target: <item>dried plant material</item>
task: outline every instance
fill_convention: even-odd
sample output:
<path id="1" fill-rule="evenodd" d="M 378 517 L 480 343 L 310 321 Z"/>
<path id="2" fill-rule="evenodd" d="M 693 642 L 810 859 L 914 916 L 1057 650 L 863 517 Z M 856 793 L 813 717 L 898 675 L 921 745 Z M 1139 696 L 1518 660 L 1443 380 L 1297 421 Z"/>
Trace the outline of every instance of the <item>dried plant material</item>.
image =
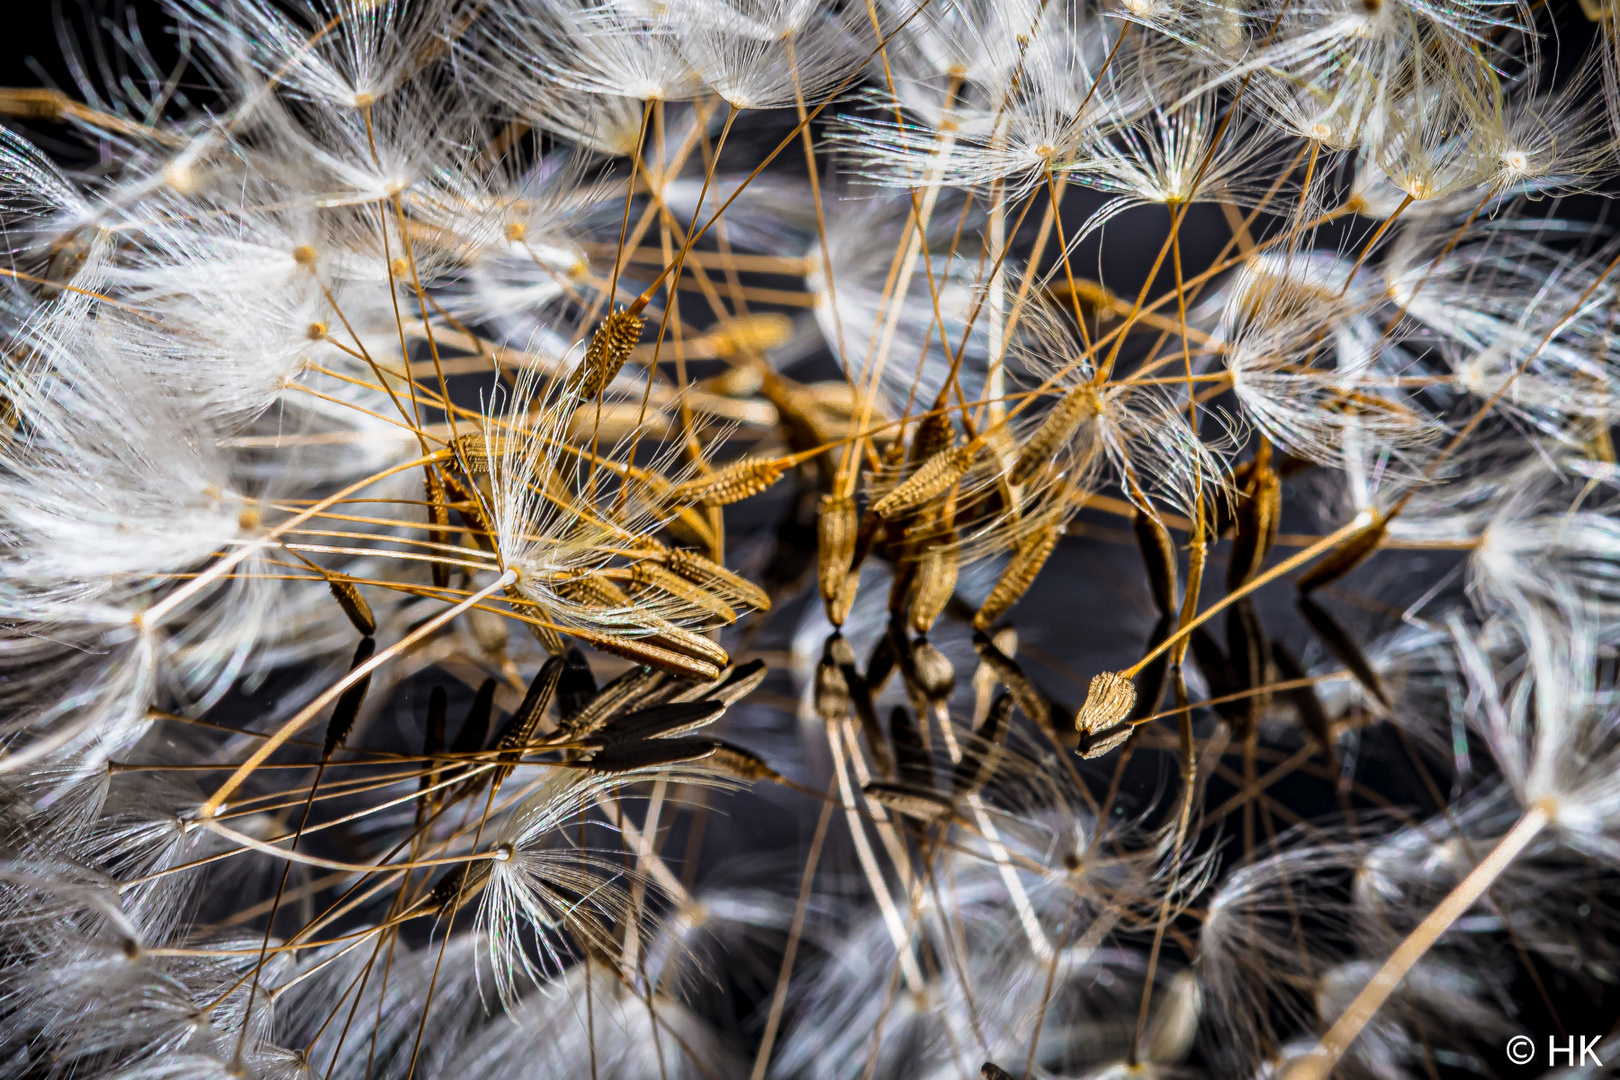
<path id="1" fill-rule="evenodd" d="M 1335 755 L 1335 745 L 1331 735 L 1331 726 L 1325 709 L 1314 685 L 1306 684 L 1278 692 L 1289 701 L 1292 706 L 1301 729 L 1314 740 L 1331 761 Z M 1283 642 L 1276 640 L 1271 643 L 1272 656 L 1280 680 L 1286 682 L 1303 682 L 1307 677 L 1303 667 Z"/>
<path id="2" fill-rule="evenodd" d="M 1144 720 L 1156 714 L 1168 683 L 1172 659 L 1168 650 L 1159 654 L 1138 673 L 1135 680 L 1136 701 L 1128 718 L 1133 721 Z M 1174 628 L 1175 617 L 1167 614 L 1160 617 L 1150 634 L 1148 645 L 1149 652 L 1162 642 Z"/>
<path id="3" fill-rule="evenodd" d="M 1374 512 L 1368 521 L 1328 553 L 1298 579 L 1296 587 L 1301 594 L 1307 594 L 1344 576 L 1376 552 L 1388 529 L 1388 518 Z"/>
<path id="4" fill-rule="evenodd" d="M 594 733 L 620 712 L 629 710 L 666 682 L 668 678 L 661 672 L 648 667 L 637 667 L 625 672 L 592 695 L 591 700 L 570 716 L 564 717 L 554 735 L 555 741 L 565 742 L 581 741 Z"/>
<path id="5" fill-rule="evenodd" d="M 635 564 L 630 568 L 631 580 L 644 588 L 656 589 L 701 609 L 728 625 L 736 622 L 738 617 L 736 610 L 719 597 L 682 577 L 650 562 L 643 561 Z"/>
<path id="6" fill-rule="evenodd" d="M 1021 541 L 990 593 L 974 615 L 973 625 L 976 630 L 987 631 L 1026 593 L 1050 557 L 1062 535 L 1062 528 L 1054 523 L 1031 533 Z"/>
<path id="7" fill-rule="evenodd" d="M 490 775 L 492 787 L 498 791 L 523 754 L 534 743 L 536 734 L 555 693 L 565 665 L 562 657 L 552 656 L 545 662 L 530 684 L 518 708 L 500 729 L 495 740 L 495 749 L 500 752 L 497 765 Z"/>
<path id="8" fill-rule="evenodd" d="M 717 507 L 730 505 L 756 495 L 775 484 L 787 470 L 789 463 L 781 458 L 742 458 L 704 476 L 679 484 L 668 493 L 667 502 L 669 506 L 683 506 L 695 504 Z"/>
<path id="9" fill-rule="evenodd" d="M 919 634 L 925 634 L 939 618 L 955 591 L 960 563 L 960 550 L 954 542 L 954 536 L 948 535 L 944 537 L 931 538 L 918 558 L 913 579 L 910 612 L 910 629 Z"/>
<path id="10" fill-rule="evenodd" d="M 450 747 L 451 756 L 460 758 L 477 754 L 485 748 L 493 719 L 494 701 L 497 684 L 495 679 L 486 679 L 480 685 Z"/>
<path id="11" fill-rule="evenodd" d="M 424 900 L 419 910 L 423 914 L 432 914 L 442 919 L 453 914 L 479 896 L 489 882 L 489 866 L 487 861 L 459 864 L 441 878 Z"/>
<path id="12" fill-rule="evenodd" d="M 971 442 L 959 447 L 943 449 L 923 462 L 906 480 L 871 505 L 872 513 L 882 518 L 894 518 L 917 507 L 943 493 L 962 479 L 974 462 L 981 447 L 978 442 Z"/>
<path id="13" fill-rule="evenodd" d="M 1110 741 L 1115 739 L 1113 730 L 1126 720 L 1135 702 L 1136 692 L 1132 680 L 1119 672 L 1104 672 L 1092 677 L 1086 700 L 1077 714 L 1075 722 L 1076 730 L 1087 736 L 1105 735 Z M 1087 756 L 1095 756 L 1106 752 L 1129 734 L 1129 729 L 1119 735 L 1117 740 L 1093 748 L 1094 752 Z"/>
<path id="14" fill-rule="evenodd" d="M 1229 669 L 1233 677 L 1230 693 L 1245 695 L 1232 702 L 1232 718 L 1235 737 L 1246 738 L 1266 710 L 1268 695 L 1261 691 L 1268 681 L 1270 661 L 1268 641 L 1253 601 L 1245 597 L 1228 608 L 1226 614 Z"/>
<path id="15" fill-rule="evenodd" d="M 1070 440 L 1081 425 L 1098 416 L 1102 407 L 1096 389 L 1089 384 L 1082 384 L 1067 391 L 1051 409 L 1038 429 L 1023 442 L 1019 455 L 1010 471 L 1009 478 L 1015 484 L 1024 484 L 1052 460 L 1058 448 Z"/>
<path id="16" fill-rule="evenodd" d="M 358 632 L 367 637 L 374 635 L 376 628 L 375 617 L 369 605 L 352 581 L 329 577 L 327 582 L 331 592 L 346 616 Z"/>
<path id="17" fill-rule="evenodd" d="M 430 692 L 426 719 L 424 726 L 423 758 L 425 771 L 419 781 L 419 790 L 424 792 L 438 784 L 440 769 L 438 759 L 444 751 L 447 734 L 448 694 L 443 686 L 435 685 Z M 426 807 L 428 803 L 419 803 L 419 807 Z"/>
<path id="18" fill-rule="evenodd" d="M 630 357 L 641 336 L 645 323 L 644 319 L 626 309 L 620 309 L 607 315 L 592 337 L 574 377 L 577 384 L 576 396 L 580 402 L 591 402 L 613 381 Z"/>
<path id="19" fill-rule="evenodd" d="M 95 234 L 93 229 L 88 227 L 72 231 L 55 241 L 48 250 L 48 256 L 42 275 L 43 281 L 37 286 L 39 299 L 43 302 L 49 302 L 61 296 L 65 288 L 70 285 L 84 267 L 90 256 Z"/>
<path id="20" fill-rule="evenodd" d="M 1357 643 L 1328 612 L 1309 597 L 1302 595 L 1296 599 L 1296 606 L 1315 634 L 1334 656 L 1379 705 L 1386 709 L 1391 708 L 1391 702 L 1376 672 Z"/>
<path id="21" fill-rule="evenodd" d="M 323 750 L 323 759 L 330 757 L 337 747 L 343 743 L 352 729 L 369 688 L 370 678 L 369 674 L 344 690 L 335 704 L 326 729 Z M 372 659 L 375 649 L 375 639 L 367 635 L 360 641 L 353 655 L 349 669 L 351 673 Z"/>
<path id="22" fill-rule="evenodd" d="M 732 705 L 744 699 L 761 685 L 769 673 L 764 661 L 757 658 L 731 668 L 715 687 L 701 687 L 701 696 L 696 700 Z"/>
<path id="23" fill-rule="evenodd" d="M 696 551 L 684 548 L 670 548 L 663 551 L 661 557 L 667 569 L 718 596 L 731 605 L 747 607 L 760 612 L 770 611 L 770 598 L 760 587 Z"/>
<path id="24" fill-rule="evenodd" d="M 858 521 L 854 497 L 850 495 L 822 495 L 817 520 L 817 579 L 821 597 L 830 612 L 844 587 L 852 566 L 858 527 Z"/>
<path id="25" fill-rule="evenodd" d="M 1161 519 L 1138 508 L 1134 518 L 1134 529 L 1147 571 L 1150 589 L 1156 606 L 1162 616 L 1175 613 L 1177 606 L 1177 580 L 1178 574 L 1177 553 L 1172 539 Z"/>
<path id="26" fill-rule="evenodd" d="M 993 1063 L 987 1061 L 981 1065 L 981 1080 L 1013 1080 L 1012 1076 L 1005 1070 Z"/>
<path id="27" fill-rule="evenodd" d="M 1261 568 L 1275 540 L 1281 511 L 1281 479 L 1270 465 L 1270 455 L 1268 450 L 1263 458 L 1258 454 L 1238 495 L 1234 523 L 1234 537 L 1227 573 L 1227 589 L 1236 589 L 1251 579 Z"/>
<path id="28" fill-rule="evenodd" d="M 859 591 L 860 575 L 858 571 L 851 571 L 844 579 L 843 583 L 836 596 L 827 606 L 828 620 L 836 627 L 841 627 L 848 619 Z"/>

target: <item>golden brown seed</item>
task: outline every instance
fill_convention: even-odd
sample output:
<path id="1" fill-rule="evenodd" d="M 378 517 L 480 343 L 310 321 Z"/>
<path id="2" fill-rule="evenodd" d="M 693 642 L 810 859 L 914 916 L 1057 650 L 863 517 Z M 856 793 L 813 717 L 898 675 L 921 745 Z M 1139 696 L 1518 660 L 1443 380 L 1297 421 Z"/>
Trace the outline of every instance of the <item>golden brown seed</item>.
<path id="1" fill-rule="evenodd" d="M 950 447 L 954 439 L 953 423 L 949 413 L 935 412 L 926 415 L 920 420 L 913 436 L 908 456 L 913 463 L 923 463 L 938 453 Z"/>
<path id="2" fill-rule="evenodd" d="M 455 441 L 455 456 L 472 476 L 485 475 L 491 472 L 491 459 L 486 439 L 482 433 L 469 433 L 457 437 Z"/>
<path id="3" fill-rule="evenodd" d="M 985 632 L 1018 601 L 1032 584 L 1055 548 L 1062 532 L 1061 525 L 1052 523 L 1028 535 L 1021 543 L 988 596 L 974 616 L 973 627 Z"/>
<path id="4" fill-rule="evenodd" d="M 975 441 L 959 447 L 942 450 L 927 459 L 909 478 L 873 504 L 872 509 L 879 517 L 892 518 L 923 503 L 945 491 L 960 480 L 972 465 L 982 444 Z"/>
<path id="5" fill-rule="evenodd" d="M 631 576 L 633 581 L 644 588 L 656 589 L 703 609 L 728 625 L 737 621 L 738 613 L 722 599 L 689 581 L 653 563 L 643 561 L 631 567 Z"/>
<path id="6" fill-rule="evenodd" d="M 1343 576 L 1373 554 L 1384 539 L 1388 523 L 1384 516 L 1374 514 L 1373 520 L 1346 539 L 1298 580 L 1296 589 L 1306 594 Z"/>
<path id="7" fill-rule="evenodd" d="M 17 118 L 55 123 L 61 120 L 70 103 L 66 95 L 57 90 L 41 88 L 6 88 L 0 91 L 0 114 Z"/>
<path id="8" fill-rule="evenodd" d="M 1086 700 L 1076 717 L 1075 726 L 1077 731 L 1089 735 L 1105 732 L 1121 724 L 1128 716 L 1135 701 L 1136 693 L 1133 681 L 1121 672 L 1106 672 L 1096 675 L 1091 681 Z"/>
<path id="9" fill-rule="evenodd" d="M 632 603 L 629 596 L 610 581 L 594 576 L 581 576 L 561 582 L 557 587 L 557 591 L 577 602 L 587 606 L 607 608 L 628 608 Z"/>
<path id="10" fill-rule="evenodd" d="M 697 658 L 701 658 L 715 665 L 717 672 L 729 666 L 730 662 L 729 654 L 721 647 L 707 638 L 662 620 L 652 620 L 654 631 L 651 640 L 659 644 Z"/>
<path id="11" fill-rule="evenodd" d="M 639 316 L 622 309 L 607 316 L 593 336 L 576 375 L 579 382 L 578 397 L 581 402 L 595 399 L 617 375 L 629 358 L 642 333 L 645 321 Z"/>
<path id="12" fill-rule="evenodd" d="M 830 607 L 842 588 L 852 563 L 858 528 L 858 520 L 853 496 L 829 494 L 821 497 L 817 526 L 818 534 L 818 586 L 824 603 Z"/>
<path id="13" fill-rule="evenodd" d="M 1057 403 L 1037 430 L 1025 443 L 1009 477 L 1014 484 L 1023 484 L 1051 459 L 1058 447 L 1072 437 L 1081 424 L 1097 416 L 1101 410 L 1101 403 L 1095 389 L 1087 383 L 1068 391 Z"/>
<path id="14" fill-rule="evenodd" d="M 425 499 L 427 503 L 427 514 L 429 526 L 428 535 L 429 542 L 433 544 L 444 544 L 446 539 L 445 529 L 449 520 L 443 481 L 434 465 L 428 465 L 424 471 Z M 430 563 L 433 583 L 438 589 L 448 586 L 448 567 L 438 562 Z"/>
<path id="15" fill-rule="evenodd" d="M 428 896 L 421 909 L 421 913 L 445 916 L 465 905 L 479 894 L 488 883 L 490 871 L 489 860 L 481 860 L 475 863 L 464 863 L 456 867 L 444 877 Z"/>
<path id="16" fill-rule="evenodd" d="M 912 599 L 909 613 L 911 629 L 918 634 L 925 634 L 935 623 L 954 593 L 957 581 L 960 562 L 960 549 L 954 542 L 954 532 L 941 542 L 930 544 L 923 552 L 918 561 L 912 587 Z"/>
<path id="17" fill-rule="evenodd" d="M 616 637 L 581 628 L 570 628 L 570 635 L 600 650 L 683 677 L 713 682 L 719 678 L 723 667 L 641 639 Z"/>
<path id="18" fill-rule="evenodd" d="M 734 462 L 715 472 L 678 485 L 667 495 L 667 502 L 673 505 L 687 505 L 700 503 L 710 506 L 725 506 L 755 495 L 774 484 L 789 467 L 781 459 L 750 458 Z"/>
<path id="19" fill-rule="evenodd" d="M 827 606 L 828 617 L 835 627 L 841 627 L 847 620 L 859 591 L 860 575 L 858 571 L 851 571 L 844 579 L 843 585 L 839 590 L 836 597 Z"/>
<path id="20" fill-rule="evenodd" d="M 558 631 L 553 627 L 535 622 L 524 623 L 549 655 L 561 655 L 564 651 L 564 645 Z M 509 600 L 514 601 L 514 607 L 520 611 L 532 610 L 535 606 L 515 585 L 506 587 L 505 594 Z"/>
<path id="21" fill-rule="evenodd" d="M 749 607 L 762 612 L 770 610 L 770 598 L 763 589 L 692 549 L 672 548 L 662 553 L 663 564 L 672 572 L 724 598 L 731 604 Z"/>
<path id="22" fill-rule="evenodd" d="M 330 577 L 326 580 L 334 597 L 346 616 L 354 627 L 364 636 L 371 636 L 376 631 L 376 620 L 370 607 L 353 582 Z"/>

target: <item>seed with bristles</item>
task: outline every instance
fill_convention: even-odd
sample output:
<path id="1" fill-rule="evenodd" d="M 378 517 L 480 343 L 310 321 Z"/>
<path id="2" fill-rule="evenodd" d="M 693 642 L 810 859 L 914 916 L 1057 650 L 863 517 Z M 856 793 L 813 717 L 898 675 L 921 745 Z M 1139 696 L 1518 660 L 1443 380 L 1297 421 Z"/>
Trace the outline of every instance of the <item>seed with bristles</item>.
<path id="1" fill-rule="evenodd" d="M 724 667 L 642 639 L 618 637 L 581 628 L 571 628 L 569 634 L 598 649 L 687 678 L 711 682 L 719 678 Z"/>
<path id="2" fill-rule="evenodd" d="M 371 636 L 376 630 L 375 617 L 367 602 L 352 581 L 329 577 L 327 583 L 335 599 L 353 626 L 364 636 Z"/>
<path id="3" fill-rule="evenodd" d="M 1100 414 L 1101 406 L 1096 390 L 1087 383 L 1069 390 L 1057 403 L 1037 430 L 1024 444 L 1010 474 L 1011 481 L 1016 484 L 1022 484 L 1051 459 L 1059 446 L 1070 439 L 1081 424 Z"/>
<path id="4" fill-rule="evenodd" d="M 953 423 L 949 413 L 941 411 L 928 413 L 920 420 L 914 433 L 908 455 L 911 461 L 921 463 L 950 447 L 954 437 Z"/>
<path id="5" fill-rule="evenodd" d="M 998 682 L 1007 687 L 1017 705 L 1031 720 L 1044 729 L 1051 727 L 1051 710 L 1046 698 L 1001 645 L 1003 634 L 999 633 L 993 639 L 979 631 L 974 637 L 974 647 L 982 662 Z"/>
<path id="6" fill-rule="evenodd" d="M 55 241 L 50 247 L 47 263 L 42 276 L 45 280 L 38 290 L 39 299 L 46 302 L 56 299 L 83 268 L 87 261 L 92 247 L 93 230 L 86 228 L 73 231 Z"/>
<path id="7" fill-rule="evenodd" d="M 440 545 L 445 544 L 446 536 L 444 530 L 449 520 L 443 480 L 435 466 L 430 464 L 424 469 L 424 483 L 429 527 L 428 539 L 431 544 Z M 448 586 L 448 567 L 436 561 L 430 564 L 433 584 L 437 589 Z"/>
<path id="8" fill-rule="evenodd" d="M 817 526 L 818 550 L 818 587 L 824 603 L 830 607 L 837 597 L 850 570 L 853 558 L 858 528 L 858 520 L 853 495 L 826 494 L 821 497 Z"/>
<path id="9" fill-rule="evenodd" d="M 454 441 L 454 452 L 456 457 L 470 474 L 475 476 L 488 474 L 491 470 L 491 459 L 487 442 L 482 433 L 471 433 L 458 436 Z"/>
<path id="10" fill-rule="evenodd" d="M 975 629 L 985 631 L 1004 615 L 1028 590 L 1052 553 L 1062 532 L 1061 524 L 1051 523 L 1024 538 L 988 596 L 975 614 L 973 624 Z"/>
<path id="11" fill-rule="evenodd" d="M 763 589 L 697 552 L 686 548 L 670 548 L 663 553 L 662 561 L 669 570 L 717 595 L 724 597 L 729 604 L 749 607 L 761 612 L 770 610 L 770 598 Z"/>
<path id="12" fill-rule="evenodd" d="M 639 342 L 645 321 L 639 316 L 622 309 L 608 315 L 592 337 L 575 378 L 578 382 L 577 398 L 582 402 L 593 401 L 618 374 Z"/>
<path id="13" fill-rule="evenodd" d="M 532 621 L 526 621 L 525 625 L 550 655 L 560 655 L 564 650 L 564 644 L 557 630 L 552 626 Z M 520 610 L 533 608 L 534 605 L 515 585 L 506 587 L 505 594 Z"/>
<path id="14" fill-rule="evenodd" d="M 883 518 L 892 518 L 929 500 L 942 493 L 960 480 L 972 465 L 982 445 L 976 441 L 959 447 L 942 450 L 923 462 L 909 478 L 873 504 L 872 511 Z"/>
<path id="15" fill-rule="evenodd" d="M 645 589 L 656 589 L 706 611 L 728 625 L 737 621 L 738 613 L 722 599 L 682 577 L 650 562 L 642 562 L 634 565 L 630 571 L 632 581 Z"/>
<path id="16" fill-rule="evenodd" d="M 719 671 L 730 665 L 729 654 L 723 648 L 707 638 L 662 620 L 653 620 L 654 632 L 652 640 L 660 644 L 713 663 Z"/>
<path id="17" fill-rule="evenodd" d="M 954 542 L 953 533 L 937 542 L 930 543 L 918 560 L 912 587 L 912 598 L 909 614 L 912 631 L 925 634 L 935 623 L 954 593 L 957 581 L 960 562 L 960 549 Z"/>
<path id="18" fill-rule="evenodd" d="M 1227 587 L 1229 591 L 1242 586 L 1256 574 L 1267 557 L 1276 537 L 1281 507 L 1281 483 L 1278 474 L 1264 461 L 1252 469 L 1241 493 L 1235 517 L 1234 541 L 1228 564 Z"/>
<path id="19" fill-rule="evenodd" d="M 1076 717 L 1075 729 L 1085 735 L 1094 735 L 1110 731 L 1123 723 L 1135 702 L 1136 692 L 1132 679 L 1120 672 L 1105 672 L 1092 677 L 1087 697 Z M 1096 753 L 1105 752 L 1130 733 L 1128 728 L 1116 742 L 1110 735 L 1107 747 L 1092 747 Z"/>
<path id="20" fill-rule="evenodd" d="M 629 608 L 632 603 L 628 595 L 611 581 L 592 575 L 572 578 L 562 582 L 557 586 L 557 591 L 568 598 L 586 606 L 604 608 Z"/>
<path id="21" fill-rule="evenodd" d="M 699 503 L 710 506 L 726 506 L 750 497 L 772 486 L 786 471 L 788 464 L 781 459 L 746 457 L 706 476 L 696 478 L 676 486 L 665 499 L 671 505 L 690 505 Z"/>

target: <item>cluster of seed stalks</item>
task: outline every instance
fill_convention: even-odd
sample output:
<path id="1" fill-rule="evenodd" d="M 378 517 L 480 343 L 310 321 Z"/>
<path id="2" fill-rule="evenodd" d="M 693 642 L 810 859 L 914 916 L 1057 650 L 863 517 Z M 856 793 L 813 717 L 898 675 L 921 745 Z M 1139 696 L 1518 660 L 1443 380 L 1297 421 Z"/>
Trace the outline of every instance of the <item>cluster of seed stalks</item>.
<path id="1" fill-rule="evenodd" d="M 0 1079 L 222 1077 L 1165 1077 L 1380 1078 L 1490 1074 L 1509 1035 L 1605 1000 L 1620 866 L 1620 477 L 1609 430 L 1620 414 L 1620 247 L 1548 198 L 1603 191 L 1620 163 L 1613 4 L 1570 13 L 1475 0 L 835 0 L 170 0 L 176 58 L 157 62 L 133 16 L 88 53 L 69 42 L 76 91 L 0 88 L 0 337 Z M 1559 26 L 1591 34 L 1591 53 L 1562 75 L 1547 36 Z M 22 132 L 93 147 L 97 165 L 50 160 Z"/>

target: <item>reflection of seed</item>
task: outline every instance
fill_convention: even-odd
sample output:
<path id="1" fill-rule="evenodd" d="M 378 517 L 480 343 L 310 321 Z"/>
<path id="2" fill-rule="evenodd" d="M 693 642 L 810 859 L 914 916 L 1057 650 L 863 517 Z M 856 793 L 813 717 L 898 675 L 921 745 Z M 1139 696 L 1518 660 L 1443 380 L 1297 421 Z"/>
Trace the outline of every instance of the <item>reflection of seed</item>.
<path id="1" fill-rule="evenodd" d="M 955 687 L 954 667 L 946 656 L 926 638 L 919 638 L 911 645 L 910 662 L 918 687 L 930 702 L 940 702 L 949 698 Z"/>
<path id="2" fill-rule="evenodd" d="M 1234 541 L 1228 565 L 1227 586 L 1229 591 L 1242 586 L 1257 573 L 1268 555 L 1276 536 L 1280 511 L 1280 478 L 1267 462 L 1252 468 L 1236 509 Z"/>
<path id="3" fill-rule="evenodd" d="M 564 660 L 557 655 L 549 658 L 532 681 L 519 707 L 504 725 L 496 740 L 496 748 L 502 752 L 501 763 L 493 772 L 491 783 L 498 790 L 532 740 L 540 722 L 549 706 L 564 668 Z"/>
<path id="4" fill-rule="evenodd" d="M 369 687 L 370 678 L 369 674 L 344 690 L 335 705 L 326 730 L 323 757 L 329 757 L 348 735 L 357 717 Z M 374 638 L 367 636 L 361 640 L 353 655 L 350 667 L 351 673 L 370 660 L 375 650 Z"/>
<path id="5" fill-rule="evenodd" d="M 717 749 L 705 762 L 711 770 L 752 782 L 762 780 L 779 781 L 782 776 L 769 766 L 762 757 L 749 750 L 723 742 L 718 742 Z"/>
<path id="6" fill-rule="evenodd" d="M 897 813 L 926 822 L 933 822 L 949 816 L 953 813 L 953 805 L 950 799 L 933 790 L 900 783 L 876 781 L 864 785 L 863 793 L 874 801 Z"/>
<path id="7" fill-rule="evenodd" d="M 429 895 L 422 908 L 423 912 L 443 916 L 450 914 L 476 897 L 488 883 L 490 869 L 488 859 L 473 863 L 464 863 L 457 866 L 440 881 Z"/>
<path id="8" fill-rule="evenodd" d="M 1314 739 L 1331 761 L 1334 757 L 1334 745 L 1326 712 L 1314 685 L 1306 684 L 1284 692 L 1294 709 L 1301 727 Z M 1295 682 L 1307 677 L 1300 664 L 1282 641 L 1276 639 L 1272 644 L 1272 656 L 1281 681 Z"/>
<path id="9" fill-rule="evenodd" d="M 1297 598 L 1297 607 L 1316 635 L 1361 685 L 1385 708 L 1389 707 L 1390 701 L 1376 672 L 1357 643 L 1327 611 L 1306 596 Z"/>
<path id="10" fill-rule="evenodd" d="M 1002 759 L 1013 703 L 1012 695 L 1003 692 L 992 702 L 985 719 L 964 748 L 952 778 L 952 794 L 957 798 L 979 791 L 988 783 Z"/>

